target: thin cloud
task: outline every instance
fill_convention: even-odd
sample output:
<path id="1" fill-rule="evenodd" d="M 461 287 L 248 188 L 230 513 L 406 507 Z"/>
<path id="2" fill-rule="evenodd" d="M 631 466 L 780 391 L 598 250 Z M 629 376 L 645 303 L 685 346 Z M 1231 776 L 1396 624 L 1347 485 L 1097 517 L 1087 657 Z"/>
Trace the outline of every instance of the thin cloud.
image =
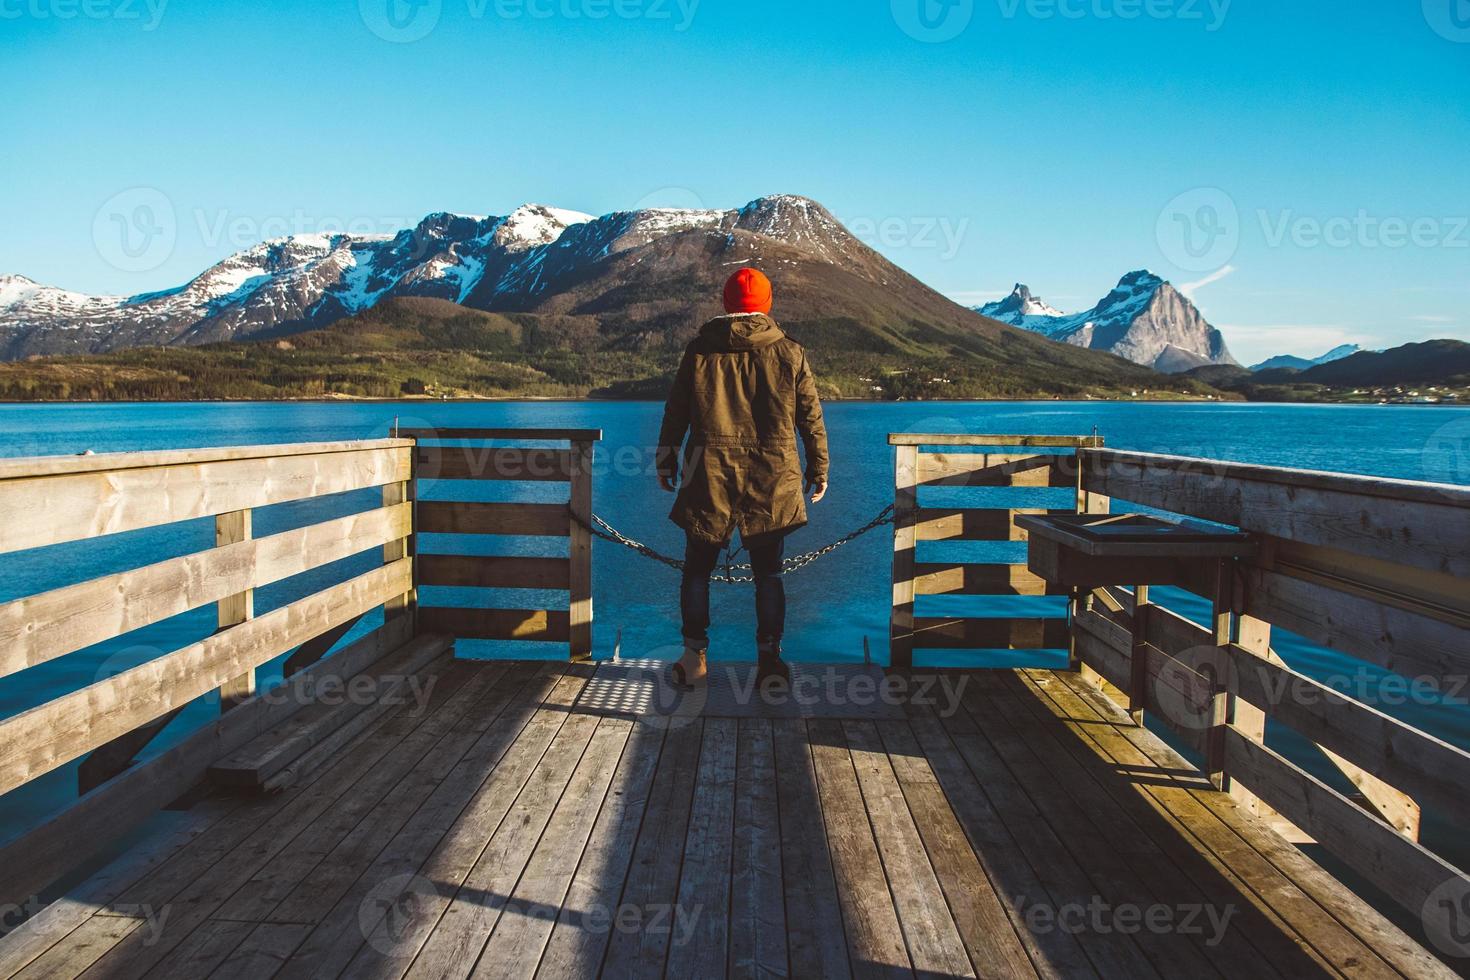
<path id="1" fill-rule="evenodd" d="M 1181 285 L 1178 290 L 1187 297 L 1193 299 L 1195 294 L 1201 289 L 1220 281 L 1234 274 L 1239 269 L 1232 265 L 1227 265 L 1198 281 Z"/>
<path id="2" fill-rule="evenodd" d="M 1417 315 L 1409 318 L 1411 321 L 1434 324 L 1446 324 L 1456 322 L 1454 317 L 1431 315 Z"/>

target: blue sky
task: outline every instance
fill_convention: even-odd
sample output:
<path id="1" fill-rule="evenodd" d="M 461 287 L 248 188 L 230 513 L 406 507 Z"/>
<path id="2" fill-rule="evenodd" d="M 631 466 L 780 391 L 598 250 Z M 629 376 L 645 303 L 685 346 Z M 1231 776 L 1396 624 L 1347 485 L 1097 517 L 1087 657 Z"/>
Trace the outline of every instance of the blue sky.
<path id="1" fill-rule="evenodd" d="M 972 303 L 998 297 L 1019 279 L 1064 311 L 1090 307 L 1129 269 L 1148 267 L 1190 290 L 1244 361 L 1282 352 L 1317 354 L 1342 341 L 1382 347 L 1435 336 L 1470 337 L 1470 0 L 674 0 L 0 0 L 0 82 L 5 143 L 0 158 L 0 269 L 79 291 L 130 294 L 175 286 L 235 249 L 289 231 L 339 228 L 390 230 L 436 210 L 498 215 L 531 200 L 600 214 L 641 204 L 737 206 L 766 193 L 801 193 L 820 200 L 888 256 L 942 292 Z M 141 189 L 176 225 L 173 250 L 139 269 L 98 246 L 94 226 L 110 202 Z"/>

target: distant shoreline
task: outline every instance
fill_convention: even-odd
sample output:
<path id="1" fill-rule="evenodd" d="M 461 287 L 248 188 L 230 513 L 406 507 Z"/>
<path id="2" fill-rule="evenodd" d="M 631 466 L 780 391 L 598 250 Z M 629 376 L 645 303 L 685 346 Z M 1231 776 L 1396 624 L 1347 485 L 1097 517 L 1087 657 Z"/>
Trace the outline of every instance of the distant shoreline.
<path id="1" fill-rule="evenodd" d="M 573 398 L 528 396 L 457 398 L 378 398 L 342 396 L 324 398 L 231 399 L 207 398 L 196 399 L 30 400 L 0 399 L 0 406 L 163 405 L 261 405 L 394 404 L 398 405 L 543 403 L 550 404 L 661 404 L 663 399 L 641 398 Z M 1109 398 L 1009 397 L 1001 398 L 911 399 L 896 401 L 856 398 L 823 398 L 824 404 L 898 405 L 917 404 L 1181 404 L 1232 406 L 1251 405 L 1274 406 L 1346 406 L 1388 408 L 1445 409 L 1470 408 L 1470 403 L 1427 403 L 1347 401 L 1253 401 L 1179 397 Z"/>

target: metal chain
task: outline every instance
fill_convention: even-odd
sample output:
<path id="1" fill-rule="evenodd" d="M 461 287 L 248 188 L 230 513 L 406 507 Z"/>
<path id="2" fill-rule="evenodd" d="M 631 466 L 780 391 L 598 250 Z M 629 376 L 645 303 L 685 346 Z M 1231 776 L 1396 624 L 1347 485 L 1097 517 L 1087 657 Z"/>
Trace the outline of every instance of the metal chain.
<path id="1" fill-rule="evenodd" d="M 682 571 L 685 565 L 685 561 L 664 555 L 653 548 L 623 534 L 600 517 L 594 514 L 592 518 L 595 526 L 590 525 L 569 508 L 569 513 L 574 521 L 597 537 L 632 550 L 644 557 Z M 781 575 L 789 575 L 832 553 L 842 546 L 878 528 L 893 523 L 894 505 L 890 505 L 868 523 L 825 547 L 798 556 L 783 558 Z M 724 564 L 725 574 L 712 575 L 711 580 L 723 584 L 753 583 L 754 576 L 735 576 L 730 574 L 731 570 L 752 571 L 751 564 Z"/>

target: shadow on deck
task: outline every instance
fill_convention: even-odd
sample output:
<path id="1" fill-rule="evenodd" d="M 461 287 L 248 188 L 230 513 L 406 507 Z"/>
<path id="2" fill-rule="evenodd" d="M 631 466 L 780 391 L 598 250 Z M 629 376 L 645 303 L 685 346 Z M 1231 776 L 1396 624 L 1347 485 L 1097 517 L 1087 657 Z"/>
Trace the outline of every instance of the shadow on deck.
<path id="1" fill-rule="evenodd" d="M 212 798 L 0 942 L 0 976 L 174 977 L 891 976 L 1444 976 L 1448 969 L 1324 871 L 1209 784 L 1193 767 L 1071 674 L 1042 671 L 944 672 L 908 688 L 913 704 L 877 704 L 879 675 L 846 668 L 807 707 L 755 710 L 719 695 L 671 704 L 633 667 L 444 661 L 427 668 L 419 691 L 294 786 L 269 797 Z"/>

